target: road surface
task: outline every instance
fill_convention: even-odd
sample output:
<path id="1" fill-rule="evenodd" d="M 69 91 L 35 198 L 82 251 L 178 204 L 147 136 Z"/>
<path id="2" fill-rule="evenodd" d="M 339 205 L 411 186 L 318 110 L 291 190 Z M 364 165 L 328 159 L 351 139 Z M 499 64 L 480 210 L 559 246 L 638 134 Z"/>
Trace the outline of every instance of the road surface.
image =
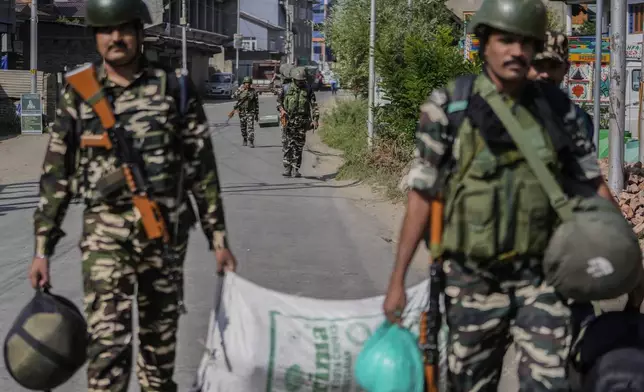
<path id="1" fill-rule="evenodd" d="M 232 248 L 239 262 L 239 274 L 267 288 L 298 295 L 335 299 L 357 298 L 383 294 L 392 262 L 391 228 L 356 206 L 354 198 L 342 189 L 352 186 L 352 182 L 338 182 L 331 180 L 335 173 L 318 164 L 320 152 L 313 147 L 304 156 L 301 179 L 282 177 L 280 134 L 278 128 L 256 129 L 256 149 L 242 147 L 238 118 L 234 118 L 227 127 L 213 127 L 212 132 L 223 189 L 225 211 Z M 47 136 L 31 136 L 8 140 L 0 144 L 0 284 L 0 334 L 3 340 L 16 315 L 34 294 L 26 279 L 33 248 L 32 215 L 37 202 L 37 182 Z M 178 356 L 175 375 L 180 391 L 186 390 L 193 382 L 206 337 L 208 319 L 213 303 L 214 257 L 208 250 L 203 233 L 197 229 L 192 235 L 186 263 L 186 298 L 188 309 L 180 324 Z M 74 204 L 68 213 L 63 228 L 68 235 L 61 240 L 51 264 L 53 292 L 74 300 L 77 305 L 81 305 L 81 268 L 78 248 L 82 206 Z M 232 103 L 206 104 L 207 115 L 212 124 L 223 123 L 232 107 Z M 5 392 L 24 392 L 7 374 L 3 360 L 0 366 L 0 391 Z M 86 390 L 85 373 L 81 371 L 60 390 L 73 392 Z M 264 96 L 260 98 L 260 116 L 275 114 L 275 98 Z M 318 100 L 331 99 L 329 93 L 318 93 Z M 139 391 L 133 376 L 130 391 Z"/>

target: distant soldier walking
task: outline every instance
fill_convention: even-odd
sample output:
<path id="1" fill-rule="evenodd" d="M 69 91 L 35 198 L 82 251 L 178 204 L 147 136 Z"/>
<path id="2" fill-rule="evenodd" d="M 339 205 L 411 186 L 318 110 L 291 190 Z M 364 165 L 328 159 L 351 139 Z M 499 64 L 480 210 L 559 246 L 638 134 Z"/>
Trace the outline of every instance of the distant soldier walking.
<path id="1" fill-rule="evenodd" d="M 245 146 L 249 143 L 251 148 L 254 148 L 254 140 L 255 136 L 254 131 L 254 122 L 259 120 L 259 104 L 258 95 L 255 89 L 251 87 L 252 85 L 252 78 L 248 76 L 243 79 L 243 84 L 238 90 L 233 93 L 232 98 L 238 101 L 237 102 L 234 107 L 239 113 L 241 133 L 243 138 L 243 146 Z"/>
<path id="2" fill-rule="evenodd" d="M 34 214 L 35 252 L 29 274 L 32 285 L 43 287 L 49 284 L 49 259 L 62 235 L 61 225 L 72 197 L 78 193 L 85 201 L 81 242 L 85 313 L 90 337 L 87 374 L 89 392 L 123 392 L 127 390 L 132 366 L 133 306 L 137 300 L 139 351 L 136 361 L 138 377 L 142 392 L 177 392 L 177 386 L 173 380 L 179 318 L 183 304 L 183 263 L 187 248 L 189 231 L 198 216 L 210 249 L 214 251 L 218 273 L 236 268 L 236 261 L 229 249 L 217 168 L 206 115 L 194 84 L 179 72 L 148 62 L 142 54 L 144 24 L 153 22 L 143 0 L 88 0 L 86 4 L 86 24 L 92 27 L 101 62 L 74 70 L 67 75 L 68 83 L 62 91 L 40 179 L 40 203 Z M 193 210 L 186 191 L 193 193 L 198 211 Z"/>
<path id="3" fill-rule="evenodd" d="M 286 149 L 283 156 L 284 171 L 282 175 L 286 177 L 301 177 L 300 170 L 302 159 L 303 148 L 306 140 L 306 132 L 311 129 L 315 130 L 318 126 L 319 116 L 319 111 L 315 95 L 306 80 L 306 73 L 304 68 L 298 68 L 292 71 L 293 83 L 286 90 L 282 87 L 279 91 L 277 100 L 278 102 L 277 108 L 281 116 L 286 116 L 286 125 L 284 134 L 286 138 Z"/>

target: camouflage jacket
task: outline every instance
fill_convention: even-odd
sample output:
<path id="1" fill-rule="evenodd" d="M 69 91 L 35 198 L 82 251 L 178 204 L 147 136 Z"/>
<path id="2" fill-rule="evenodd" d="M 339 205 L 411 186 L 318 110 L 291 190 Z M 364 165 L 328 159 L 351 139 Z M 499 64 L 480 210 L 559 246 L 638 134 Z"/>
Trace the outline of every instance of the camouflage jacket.
<path id="1" fill-rule="evenodd" d="M 315 122 L 319 121 L 319 109 L 316 98 L 315 93 L 309 89 L 310 104 L 311 112 L 309 118 L 293 119 L 289 118 L 289 123 L 295 122 L 301 125 L 311 121 Z M 277 99 L 277 111 L 285 110 L 284 105 L 285 92 L 284 88 L 281 86 L 276 89 Z M 294 83 L 289 83 L 289 89 L 302 89 L 299 87 Z"/>
<path id="2" fill-rule="evenodd" d="M 232 95 L 232 99 L 237 100 L 235 108 L 239 110 L 240 114 L 251 114 L 254 116 L 259 116 L 259 106 L 258 93 L 252 87 L 245 91 L 242 86 L 235 91 Z"/>
<path id="3" fill-rule="evenodd" d="M 184 173 L 184 192 L 190 191 L 195 198 L 202 227 L 212 249 L 227 247 L 225 222 L 218 173 L 207 119 L 199 96 L 193 83 L 189 81 L 185 115 L 182 119 L 178 111 L 180 93 L 177 79 L 181 71 L 167 70 L 145 61 L 140 72 L 129 86 L 121 87 L 108 80 L 103 65 L 97 65 L 97 78 L 111 101 L 117 121 L 122 124 L 133 148 L 138 151 L 144 163 L 144 172 L 151 186 L 150 196 L 159 204 L 168 224 L 175 221 L 177 186 L 182 161 Z M 57 115 L 46 152 L 40 182 L 40 202 L 34 214 L 35 250 L 37 254 L 52 255 L 57 242 L 64 234 L 60 227 L 71 199 L 78 193 L 84 198 L 89 209 L 118 207 L 121 211 L 132 206 L 131 195 L 127 186 L 118 187 L 108 195 L 102 194 L 97 186 L 102 178 L 120 171 L 115 154 L 102 148 L 80 148 L 79 135 L 102 133 L 103 129 L 96 115 L 89 105 L 82 101 L 68 85 L 61 93 L 57 110 Z M 183 199 L 188 214 L 181 213 L 182 224 L 191 225 L 197 220 L 185 195 Z"/>
<path id="4" fill-rule="evenodd" d="M 416 133 L 416 140 L 415 157 L 407 177 L 407 185 L 410 189 L 421 193 L 430 198 L 435 197 L 444 191 L 446 182 L 459 158 L 459 145 L 462 141 L 451 131 L 447 109 L 450 103 L 449 97 L 453 95 L 453 91 L 446 91 L 443 87 L 433 91 L 426 102 L 421 106 L 419 123 Z M 593 144 L 588 135 L 584 119 L 580 117 L 574 105 L 561 90 L 554 88 L 552 92 L 561 103 L 560 107 L 553 108 L 563 121 L 563 128 L 570 138 L 572 147 L 566 154 L 559 156 L 566 177 L 582 181 L 587 181 L 595 179 L 601 175 L 598 163 L 594 153 L 595 149 Z M 483 74 L 479 77 L 486 83 L 493 83 Z M 529 98 L 519 103 L 523 105 L 531 102 Z"/>

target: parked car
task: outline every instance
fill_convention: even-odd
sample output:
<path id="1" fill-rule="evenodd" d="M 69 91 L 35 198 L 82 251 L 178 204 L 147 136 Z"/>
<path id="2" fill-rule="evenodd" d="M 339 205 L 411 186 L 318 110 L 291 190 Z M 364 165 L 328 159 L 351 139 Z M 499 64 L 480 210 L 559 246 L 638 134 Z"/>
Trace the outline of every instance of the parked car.
<path id="1" fill-rule="evenodd" d="M 232 94 L 238 87 L 238 83 L 235 78 L 233 73 L 214 73 L 209 79 L 206 83 L 206 91 L 205 95 L 208 97 L 217 98 L 225 98 L 230 99 Z"/>

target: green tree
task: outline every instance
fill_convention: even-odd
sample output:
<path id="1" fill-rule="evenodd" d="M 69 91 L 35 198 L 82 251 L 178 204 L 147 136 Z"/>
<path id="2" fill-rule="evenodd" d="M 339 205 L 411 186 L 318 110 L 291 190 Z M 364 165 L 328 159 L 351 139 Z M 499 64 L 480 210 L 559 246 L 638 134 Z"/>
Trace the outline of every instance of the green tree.
<path id="1" fill-rule="evenodd" d="M 578 30 L 578 34 L 582 36 L 594 36 L 595 34 L 595 23 L 588 20 L 585 20 L 581 26 Z"/>

